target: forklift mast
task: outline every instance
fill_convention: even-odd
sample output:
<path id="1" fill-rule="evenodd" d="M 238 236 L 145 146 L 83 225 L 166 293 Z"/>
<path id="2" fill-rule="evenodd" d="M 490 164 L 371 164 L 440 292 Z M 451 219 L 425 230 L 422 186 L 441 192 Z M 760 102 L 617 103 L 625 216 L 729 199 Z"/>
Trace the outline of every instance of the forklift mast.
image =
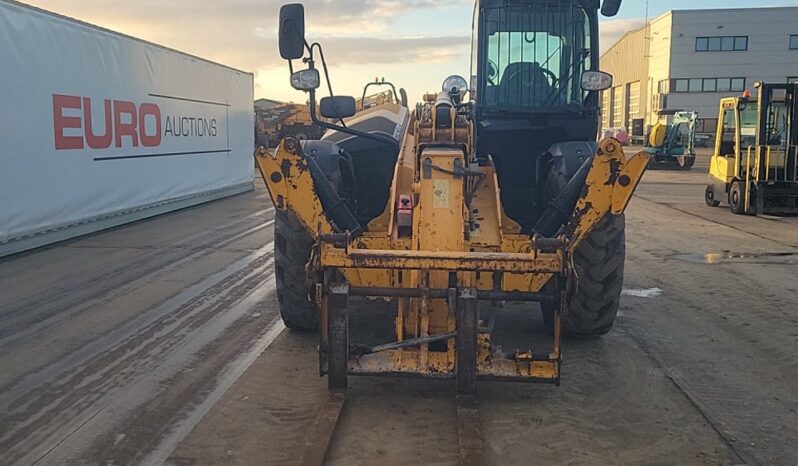
<path id="1" fill-rule="evenodd" d="M 789 182 L 798 182 L 798 173 L 796 163 L 798 156 L 798 133 L 794 126 L 798 116 L 798 85 L 794 83 L 758 83 L 758 103 L 756 145 L 756 153 L 758 160 L 757 172 L 758 179 L 769 180 L 772 173 L 774 179 Z"/>

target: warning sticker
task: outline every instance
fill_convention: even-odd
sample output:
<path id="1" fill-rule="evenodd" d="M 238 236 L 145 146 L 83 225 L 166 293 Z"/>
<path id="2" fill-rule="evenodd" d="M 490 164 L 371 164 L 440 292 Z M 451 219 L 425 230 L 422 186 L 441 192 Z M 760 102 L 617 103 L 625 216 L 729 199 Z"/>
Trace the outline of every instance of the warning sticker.
<path id="1" fill-rule="evenodd" d="M 449 208 L 449 195 L 450 185 L 448 179 L 433 179 L 433 192 L 434 196 L 433 205 L 434 208 Z"/>

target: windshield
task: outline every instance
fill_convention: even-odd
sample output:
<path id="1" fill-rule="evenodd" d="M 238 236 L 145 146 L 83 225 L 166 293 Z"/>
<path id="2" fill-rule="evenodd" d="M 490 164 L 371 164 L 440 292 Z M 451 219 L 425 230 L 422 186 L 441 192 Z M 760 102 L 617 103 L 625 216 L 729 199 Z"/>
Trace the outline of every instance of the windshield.
<path id="1" fill-rule="evenodd" d="M 580 83 L 582 72 L 590 67 L 589 21 L 585 11 L 568 1 L 550 0 L 540 0 L 533 2 L 502 8 L 490 8 L 485 11 L 483 27 L 486 33 L 485 54 L 482 72 L 486 75 L 483 106 L 515 110 L 538 109 L 571 105 L 581 105 L 585 96 Z"/>
<path id="2" fill-rule="evenodd" d="M 758 107 L 757 103 L 748 103 L 741 107 L 740 115 L 741 135 L 748 136 L 754 136 L 756 133 Z"/>

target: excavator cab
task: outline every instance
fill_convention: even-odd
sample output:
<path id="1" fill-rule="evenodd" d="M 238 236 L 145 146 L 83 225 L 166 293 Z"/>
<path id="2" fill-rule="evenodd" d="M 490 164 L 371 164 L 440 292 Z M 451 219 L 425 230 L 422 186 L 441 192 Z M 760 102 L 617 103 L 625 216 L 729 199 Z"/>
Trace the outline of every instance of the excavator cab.
<path id="1" fill-rule="evenodd" d="M 645 150 L 652 155 L 652 163 L 667 165 L 675 165 L 684 170 L 690 170 L 695 162 L 696 156 L 695 149 L 697 112 L 672 109 L 658 111 L 660 121 L 655 124 L 646 138 Z"/>

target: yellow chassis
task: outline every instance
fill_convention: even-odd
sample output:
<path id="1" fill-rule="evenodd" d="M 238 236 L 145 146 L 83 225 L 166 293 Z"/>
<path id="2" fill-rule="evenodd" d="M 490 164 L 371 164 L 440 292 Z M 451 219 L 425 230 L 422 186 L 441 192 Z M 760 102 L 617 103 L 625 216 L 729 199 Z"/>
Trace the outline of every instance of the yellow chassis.
<path id="1" fill-rule="evenodd" d="M 459 392 L 473 392 L 475 379 L 493 379 L 559 383 L 561 356 L 560 349 L 559 312 L 555 316 L 553 341 L 550 351 L 540 354 L 524 351 L 501 354 L 492 349 L 486 315 L 479 312 L 478 301 L 555 301 L 564 306 L 571 253 L 605 215 L 622 214 L 644 172 L 649 156 L 643 151 L 627 160 L 619 143 L 613 139 L 602 140 L 571 219 L 557 238 L 542 238 L 521 234 L 520 227 L 506 215 L 501 208 L 497 178 L 491 163 L 477 169 L 482 173 L 477 181 L 460 179 L 452 174 L 470 150 L 470 127 L 441 130 L 433 123 L 429 131 L 419 125 L 405 135 L 394 175 L 391 197 L 384 213 L 369 223 L 366 233 L 354 239 L 346 232 L 338 232 L 323 210 L 299 142 L 286 138 L 274 154 L 260 148 L 255 157 L 276 209 L 291 211 L 317 242 L 307 269 L 314 284 L 321 324 L 320 371 L 329 375 L 331 388 L 346 388 L 346 375 L 416 375 L 428 377 L 456 378 Z M 396 342 L 361 351 L 349 345 L 348 309 L 350 296 L 382 297 L 397 302 Z M 395 223 L 397 195 L 404 193 L 415 197 L 412 235 L 399 235 Z M 451 141 L 450 147 L 424 146 L 423 140 Z M 464 208 L 465 193 L 471 194 L 470 209 Z M 477 211 L 476 228 L 466 226 L 475 219 L 469 210 Z"/>

